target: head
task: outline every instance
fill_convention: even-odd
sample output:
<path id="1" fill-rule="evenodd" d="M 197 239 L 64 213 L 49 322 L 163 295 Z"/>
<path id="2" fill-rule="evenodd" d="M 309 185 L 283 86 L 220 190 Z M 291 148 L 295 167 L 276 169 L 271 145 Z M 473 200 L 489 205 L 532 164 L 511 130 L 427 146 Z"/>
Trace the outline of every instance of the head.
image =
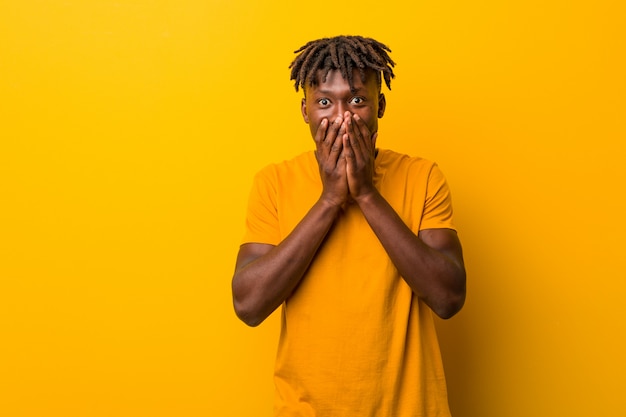
<path id="1" fill-rule="evenodd" d="M 305 122 L 309 124 L 314 136 L 322 119 L 327 118 L 331 121 L 337 116 L 346 111 L 358 114 L 366 121 L 372 133 L 377 132 L 377 121 L 384 113 L 386 103 L 384 95 L 381 91 L 383 78 L 389 90 L 395 64 L 387 53 L 392 51 L 385 45 L 373 39 L 356 36 L 339 36 L 331 38 L 325 38 L 309 42 L 294 52 L 298 54 L 291 64 L 291 79 L 295 81 L 295 89 L 303 88 L 302 112 Z"/>

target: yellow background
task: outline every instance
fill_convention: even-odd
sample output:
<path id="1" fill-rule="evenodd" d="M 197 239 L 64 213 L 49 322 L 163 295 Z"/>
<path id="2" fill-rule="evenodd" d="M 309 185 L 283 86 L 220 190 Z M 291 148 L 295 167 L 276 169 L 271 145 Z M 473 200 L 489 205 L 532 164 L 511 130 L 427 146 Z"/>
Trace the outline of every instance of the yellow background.
<path id="1" fill-rule="evenodd" d="M 457 417 L 626 416 L 626 341 L 624 249 L 626 104 L 625 11 L 621 1 L 529 1 L 335 2 L 144 0 L 26 0 L 0 2 L 0 416 L 270 416 L 273 390 L 271 376 L 278 326 L 276 314 L 259 328 L 249 329 L 235 319 L 230 302 L 230 282 L 252 175 L 261 167 L 313 147 L 299 112 L 300 95 L 294 92 L 287 67 L 296 49 L 310 39 L 337 34 L 364 34 L 390 44 L 397 66 L 378 145 L 438 161 L 450 183 L 469 273 L 468 299 L 464 310 L 450 321 L 438 323 L 449 384 L 451 408 Z"/>

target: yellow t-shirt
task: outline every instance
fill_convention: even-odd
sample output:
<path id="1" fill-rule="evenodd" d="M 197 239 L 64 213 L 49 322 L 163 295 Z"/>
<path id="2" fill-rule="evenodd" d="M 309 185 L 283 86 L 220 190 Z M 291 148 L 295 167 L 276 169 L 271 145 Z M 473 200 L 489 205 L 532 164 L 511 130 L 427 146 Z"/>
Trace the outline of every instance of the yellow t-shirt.
<path id="1" fill-rule="evenodd" d="M 413 292 L 401 277 L 357 206 L 353 204 L 346 207 L 335 223 L 295 292 L 283 303 L 281 333 L 275 367 L 275 415 L 283 417 L 420 417 L 449 416 L 445 379 L 431 310 Z M 322 187 L 314 152 L 307 152 L 291 160 L 268 166 L 256 175 L 250 198 L 243 242 L 278 244 L 289 234 L 320 196 Z M 445 179 L 435 163 L 416 157 L 412 157 L 381 149 L 375 160 L 375 186 L 414 233 L 429 228 L 454 228 L 450 194 Z"/>

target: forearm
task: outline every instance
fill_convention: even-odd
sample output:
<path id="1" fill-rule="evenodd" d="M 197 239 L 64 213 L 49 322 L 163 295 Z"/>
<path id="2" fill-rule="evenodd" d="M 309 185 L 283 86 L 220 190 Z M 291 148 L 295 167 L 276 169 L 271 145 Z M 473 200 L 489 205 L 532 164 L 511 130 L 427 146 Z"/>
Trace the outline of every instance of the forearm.
<path id="1" fill-rule="evenodd" d="M 412 232 L 385 199 L 376 191 L 357 201 L 370 226 L 380 241 L 399 273 L 416 294 L 427 303 L 436 314 L 443 318 L 451 317 L 462 307 L 465 297 L 465 272 L 459 245 L 457 250 L 451 247 L 450 254 L 446 253 L 446 248 L 434 248 L 430 246 Z"/>
<path id="2" fill-rule="evenodd" d="M 304 275 L 312 260 L 338 214 L 340 207 L 330 204 L 320 199 L 309 211 L 289 235 L 279 244 L 260 256 L 250 255 L 250 259 L 238 259 L 236 271 L 233 278 L 232 286 L 235 309 L 238 315 L 243 321 L 252 326 L 258 325 L 274 311 L 293 291 Z"/>

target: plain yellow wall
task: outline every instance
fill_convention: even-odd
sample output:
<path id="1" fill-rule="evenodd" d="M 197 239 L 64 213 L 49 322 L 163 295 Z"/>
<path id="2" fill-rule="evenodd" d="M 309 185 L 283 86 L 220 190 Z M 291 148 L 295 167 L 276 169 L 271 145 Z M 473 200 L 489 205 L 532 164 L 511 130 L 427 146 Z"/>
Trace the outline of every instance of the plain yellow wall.
<path id="1" fill-rule="evenodd" d="M 364 34 L 388 43 L 398 64 L 380 131 L 379 145 L 438 161 L 450 183 L 469 273 L 468 302 L 460 315 L 439 325 L 453 413 L 458 417 L 626 416 L 625 306 L 626 276 L 624 272 L 626 96 L 625 11 L 621 1 L 533 1 L 333 2 L 145 0 L 28 0 L 0 2 L 0 416 L 271 416 L 272 389 L 271 371 L 278 329 L 277 314 L 253 330 L 236 320 L 230 302 L 230 282 L 252 176 L 260 167 L 312 148 L 287 68 L 296 49 L 310 39 L 339 34 Z"/>

